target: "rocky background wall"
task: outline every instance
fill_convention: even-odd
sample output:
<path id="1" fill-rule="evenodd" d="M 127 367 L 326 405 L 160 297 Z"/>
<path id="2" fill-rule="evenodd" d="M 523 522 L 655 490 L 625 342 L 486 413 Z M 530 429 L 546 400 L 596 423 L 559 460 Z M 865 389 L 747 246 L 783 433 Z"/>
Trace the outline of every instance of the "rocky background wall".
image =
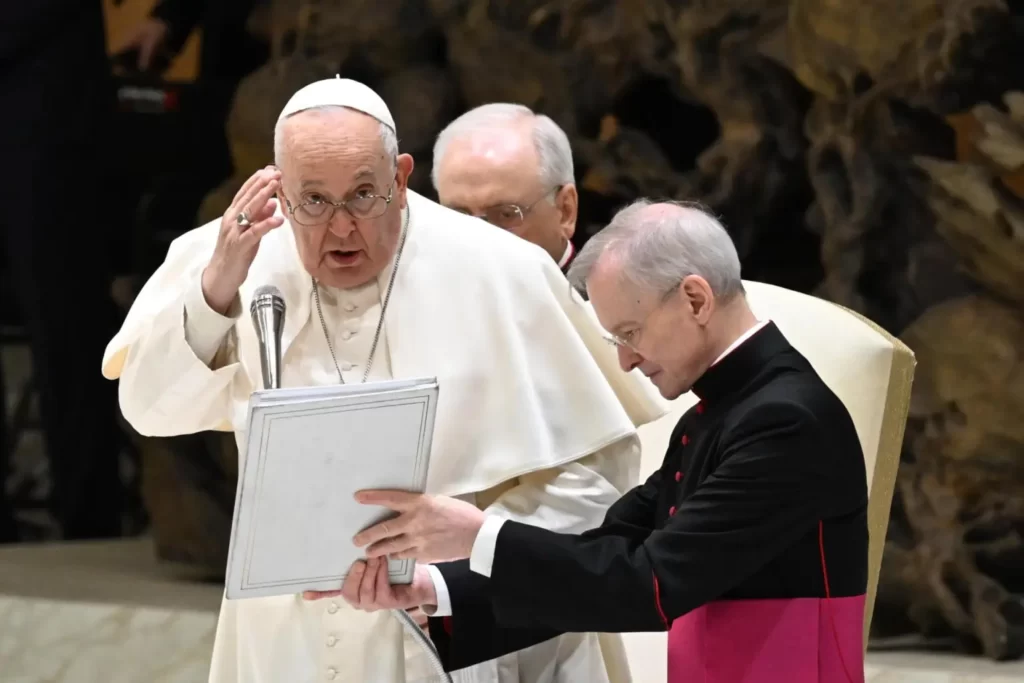
<path id="1" fill-rule="evenodd" d="M 272 0 L 251 18 L 250 31 L 270 37 L 273 59 L 241 84 L 228 128 L 239 174 L 204 202 L 202 220 L 220 215 L 245 177 L 272 160 L 272 130 L 277 113 L 293 91 L 310 81 L 340 73 L 373 85 L 394 110 L 403 149 L 417 158 L 413 188 L 428 195 L 431 142 L 444 124 L 466 108 L 491 101 L 519 101 L 551 116 L 567 130 L 574 145 L 582 197 L 580 241 L 600 226 L 614 208 L 641 194 L 702 201 L 723 216 L 744 258 L 745 276 L 817 294 L 865 314 L 905 340 L 920 361 L 874 618 L 876 643 L 904 633 L 943 641 L 994 658 L 1017 658 L 1024 650 L 1024 257 L 1024 9 L 999 0 L 405 0 Z M 230 435 L 211 435 L 143 442 L 145 493 L 162 556 L 222 570 L 230 524 L 236 457 Z"/>

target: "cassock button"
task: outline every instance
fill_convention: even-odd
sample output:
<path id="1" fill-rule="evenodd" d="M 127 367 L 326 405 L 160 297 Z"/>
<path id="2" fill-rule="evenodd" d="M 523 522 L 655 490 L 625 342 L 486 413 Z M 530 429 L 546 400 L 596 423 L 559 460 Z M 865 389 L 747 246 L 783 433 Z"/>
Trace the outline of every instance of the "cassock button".
<path id="1" fill-rule="evenodd" d="M 683 476 L 681 471 L 677 471 L 675 474 L 675 481 L 678 482 L 681 480 L 682 476 Z"/>
<path id="2" fill-rule="evenodd" d="M 327 639 L 326 643 L 328 647 L 334 647 L 337 642 L 337 638 L 333 635 L 332 635 L 327 638 Z"/>
<path id="3" fill-rule="evenodd" d="M 354 311 L 356 307 L 352 302 L 347 302 L 344 306 L 345 311 L 350 312 Z"/>
<path id="4" fill-rule="evenodd" d="M 342 340 L 349 340 L 353 335 L 352 331 L 346 330 L 341 333 Z"/>
<path id="5" fill-rule="evenodd" d="M 681 442 L 683 446 L 685 446 L 689 443 L 689 439 L 687 435 L 684 434 L 681 439 Z"/>
<path id="6" fill-rule="evenodd" d="M 704 408 L 703 403 L 698 403 L 695 408 L 697 414 L 703 414 L 704 410 Z"/>
<path id="7" fill-rule="evenodd" d="M 344 362 L 341 367 L 342 370 L 348 372 L 346 371 L 351 371 L 355 367 L 354 364 L 348 362 Z"/>
<path id="8" fill-rule="evenodd" d="M 674 506 L 672 506 L 669 511 L 669 516 L 674 516 L 675 513 L 677 508 Z"/>
<path id="9" fill-rule="evenodd" d="M 329 614 L 333 614 L 337 613 L 339 608 L 337 604 L 333 602 L 328 606 L 327 611 Z"/>
<path id="10" fill-rule="evenodd" d="M 337 673 L 338 673 L 336 669 L 332 667 L 327 670 L 327 679 L 329 680 L 333 680 L 337 677 Z"/>

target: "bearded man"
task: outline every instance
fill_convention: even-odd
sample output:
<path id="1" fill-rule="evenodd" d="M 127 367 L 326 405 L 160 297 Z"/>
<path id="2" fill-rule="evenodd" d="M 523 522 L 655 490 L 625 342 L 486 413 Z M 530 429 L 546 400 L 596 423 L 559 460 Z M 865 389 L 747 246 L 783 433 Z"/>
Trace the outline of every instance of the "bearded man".
<path id="1" fill-rule="evenodd" d="M 579 532 L 599 524 L 608 506 L 635 483 L 640 460 L 636 427 L 665 413 L 638 375 L 621 371 L 590 310 L 574 297 L 563 274 L 541 248 L 502 231 L 481 229 L 478 220 L 445 208 L 407 190 L 414 159 L 398 151 L 396 127 L 384 101 L 365 85 L 339 78 L 310 84 L 296 93 L 281 113 L 275 133 L 276 166 L 259 171 L 242 187 L 223 219 L 187 233 L 172 245 L 165 261 L 139 294 L 120 332 L 109 344 L 102 364 L 105 377 L 120 379 L 120 403 L 126 419 L 143 435 L 167 436 L 213 429 L 234 430 L 243 455 L 248 397 L 262 382 L 257 338 L 244 312 L 257 288 L 270 283 L 282 292 L 288 311 L 282 337 L 282 387 L 436 376 L 440 387 L 427 490 L 456 497 L 497 516 L 565 532 Z M 325 680 L 389 683 L 424 680 L 431 676 L 424 653 L 390 614 L 357 611 L 341 600 L 287 595 L 222 603 L 210 676 L 211 683 L 302 683 Z M 612 636 L 574 633 L 465 669 L 458 681 L 628 681 L 623 649 Z M 413 585 L 429 592 L 438 615 L 453 612 L 448 596 L 465 592 L 455 584 L 478 581 L 466 561 L 419 567 Z"/>

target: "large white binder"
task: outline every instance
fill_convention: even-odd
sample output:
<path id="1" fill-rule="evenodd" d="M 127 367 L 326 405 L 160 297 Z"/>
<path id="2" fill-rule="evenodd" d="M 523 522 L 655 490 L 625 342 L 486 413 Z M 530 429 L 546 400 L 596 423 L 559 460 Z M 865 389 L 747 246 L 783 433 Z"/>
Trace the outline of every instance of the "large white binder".
<path id="1" fill-rule="evenodd" d="M 354 534 L 392 515 L 389 510 L 358 504 L 352 496 L 361 489 L 397 489 L 421 492 L 425 490 L 438 392 L 436 377 L 345 385 L 255 391 L 249 403 L 247 442 L 238 484 L 226 575 L 226 598 L 237 599 L 339 589 L 352 564 L 363 557 L 363 549 L 352 544 Z M 389 561 L 389 576 L 393 584 L 411 583 L 415 565 L 411 559 Z"/>

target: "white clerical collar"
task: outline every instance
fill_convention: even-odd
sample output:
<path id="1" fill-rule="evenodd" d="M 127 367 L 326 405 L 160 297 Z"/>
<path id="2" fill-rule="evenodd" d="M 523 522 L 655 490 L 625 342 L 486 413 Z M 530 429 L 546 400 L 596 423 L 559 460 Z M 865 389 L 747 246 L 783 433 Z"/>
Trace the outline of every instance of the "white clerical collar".
<path id="1" fill-rule="evenodd" d="M 711 365 L 714 366 L 751 337 L 766 325 L 769 321 L 759 321 L 733 342 Z"/>
<path id="2" fill-rule="evenodd" d="M 570 239 L 567 243 L 565 250 L 562 256 L 558 262 L 560 268 L 564 269 L 566 265 L 570 260 L 574 253 L 574 248 L 573 244 Z"/>

